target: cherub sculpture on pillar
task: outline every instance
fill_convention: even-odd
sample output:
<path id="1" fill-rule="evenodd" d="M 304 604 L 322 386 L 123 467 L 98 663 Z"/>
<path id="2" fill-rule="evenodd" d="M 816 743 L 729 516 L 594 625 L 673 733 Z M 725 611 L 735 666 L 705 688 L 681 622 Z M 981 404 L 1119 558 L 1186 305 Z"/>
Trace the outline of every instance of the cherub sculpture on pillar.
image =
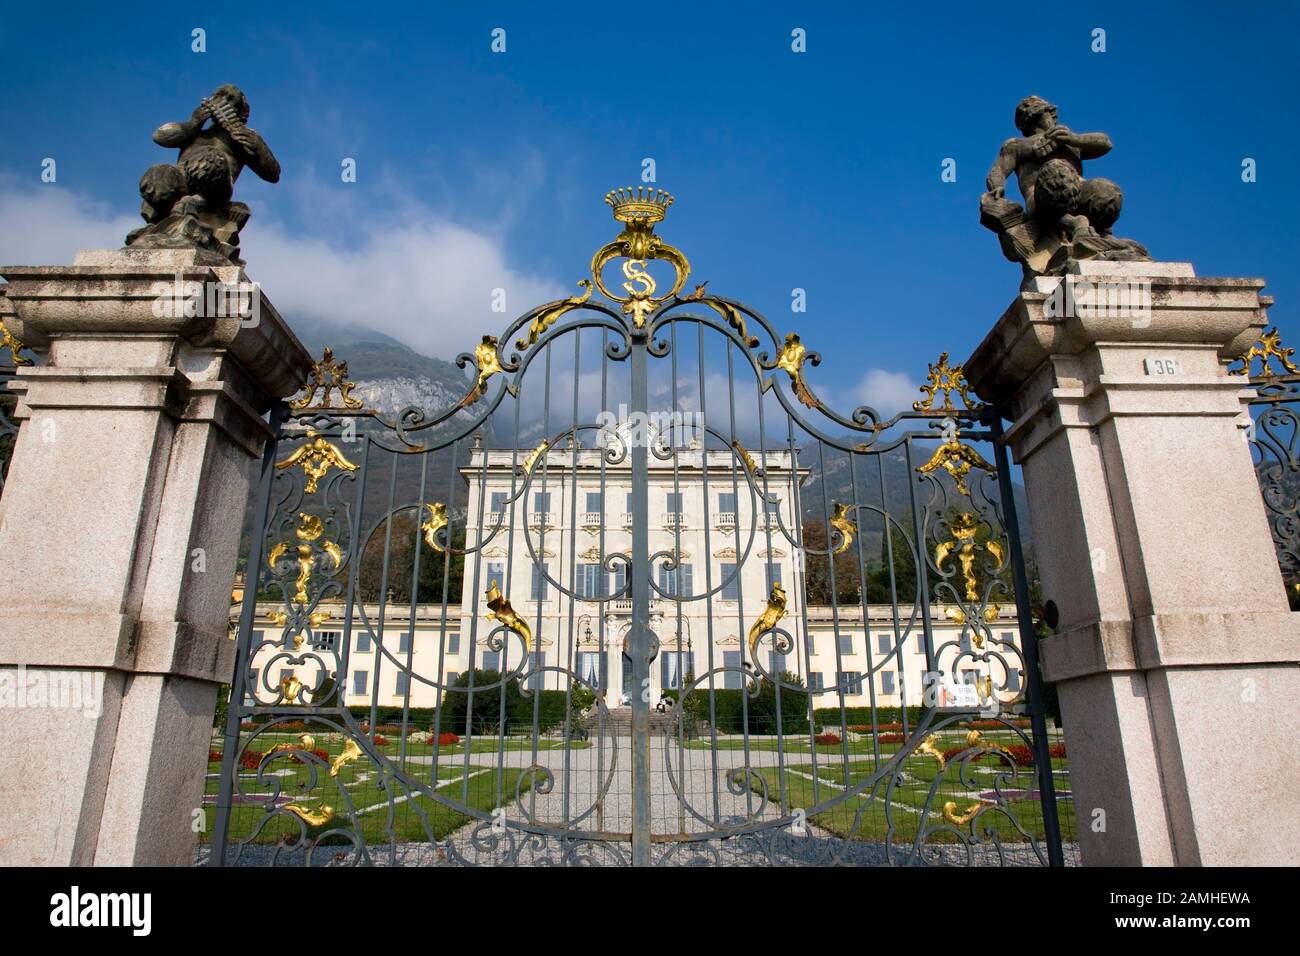
<path id="1" fill-rule="evenodd" d="M 141 215 L 148 224 L 127 234 L 126 246 L 149 248 L 202 248 L 240 265 L 238 233 L 251 215 L 247 204 L 231 201 L 235 182 L 245 165 L 267 182 L 278 182 L 281 166 L 260 135 L 246 125 L 250 110 L 246 96 L 238 87 L 227 83 L 202 100 L 188 121 L 167 123 L 155 130 L 153 138 L 158 145 L 181 150 L 176 164 L 156 164 L 147 170 L 140 181 Z"/>
<path id="2" fill-rule="evenodd" d="M 1064 275 L 1072 261 L 1085 259 L 1150 260 L 1147 250 L 1137 241 L 1113 237 L 1111 230 L 1120 213 L 1123 197 L 1119 186 L 1105 178 L 1083 179 L 1081 163 L 1109 153 L 1112 143 L 1105 133 L 1076 133 L 1057 122 L 1057 107 L 1034 95 L 1021 100 L 1015 111 L 1015 124 L 1023 136 L 1006 140 L 987 177 L 986 189 L 980 201 L 981 223 L 998 234 L 1006 258 L 1022 264 L 1026 282 L 1036 275 Z M 1005 198 L 1006 180 L 1012 173 L 1016 175 L 1025 206 Z"/>

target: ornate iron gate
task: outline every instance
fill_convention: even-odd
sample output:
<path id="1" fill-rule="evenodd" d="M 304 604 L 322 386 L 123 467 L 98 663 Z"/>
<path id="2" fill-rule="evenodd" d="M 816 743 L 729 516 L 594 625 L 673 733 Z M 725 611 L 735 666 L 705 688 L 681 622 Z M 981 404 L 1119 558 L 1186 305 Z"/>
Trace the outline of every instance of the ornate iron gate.
<path id="1" fill-rule="evenodd" d="M 1046 727 L 1026 568 L 998 415 L 969 396 L 960 370 L 941 356 L 912 411 L 884 420 L 868 406 L 841 416 L 816 394 L 817 354 L 742 303 L 687 284 L 688 259 L 654 232 L 673 199 L 663 192 L 625 189 L 605 197 L 623 231 L 597 252 L 577 295 L 534 308 L 457 360 L 474 374 L 462 401 L 434 416 L 415 406 L 390 414 L 371 406 L 327 349 L 304 396 L 275 412 L 252 522 L 228 722 L 213 786 L 211 863 L 1062 863 L 1072 827 L 1063 742 Z M 621 293 L 606 286 L 605 269 L 622 259 Z"/>

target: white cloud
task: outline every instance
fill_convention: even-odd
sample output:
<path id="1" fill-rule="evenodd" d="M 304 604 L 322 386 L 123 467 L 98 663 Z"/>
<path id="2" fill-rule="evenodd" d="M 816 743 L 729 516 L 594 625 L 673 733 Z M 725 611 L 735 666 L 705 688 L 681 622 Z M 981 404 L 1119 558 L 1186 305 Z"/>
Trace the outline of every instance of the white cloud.
<path id="1" fill-rule="evenodd" d="M 71 264 L 76 250 L 90 248 L 112 248 L 121 246 L 127 232 L 144 224 L 140 217 L 115 212 L 108 206 L 55 184 L 21 184 L 14 175 L 0 173 L 0 265 Z"/>
<path id="2" fill-rule="evenodd" d="M 869 368 L 849 395 L 850 402 L 854 405 L 869 405 L 884 417 L 888 417 L 900 411 L 911 408 L 912 403 L 921 397 L 918 384 L 905 373 L 878 368 Z"/>
<path id="3" fill-rule="evenodd" d="M 289 229 L 267 209 L 255 211 L 241 238 L 248 271 L 291 324 L 295 313 L 380 330 L 424 353 L 446 358 L 470 349 L 483 332 L 501 332 L 511 318 L 538 304 L 572 293 L 557 282 L 510 267 L 500 237 L 461 226 L 403 196 L 395 204 L 361 218 L 356 208 L 334 208 L 333 213 L 353 213 L 330 220 L 318 205 L 305 220 L 334 231 L 326 238 L 305 229 Z M 69 264 L 78 249 L 120 247 L 127 231 L 142 224 L 139 218 L 114 212 L 110 207 L 57 185 L 21 186 L 13 176 L 0 174 L 0 264 Z M 505 290 L 506 313 L 492 312 L 494 289 Z M 340 232 L 349 238 L 347 246 L 336 241 Z M 297 196 L 311 196 L 306 182 Z"/>

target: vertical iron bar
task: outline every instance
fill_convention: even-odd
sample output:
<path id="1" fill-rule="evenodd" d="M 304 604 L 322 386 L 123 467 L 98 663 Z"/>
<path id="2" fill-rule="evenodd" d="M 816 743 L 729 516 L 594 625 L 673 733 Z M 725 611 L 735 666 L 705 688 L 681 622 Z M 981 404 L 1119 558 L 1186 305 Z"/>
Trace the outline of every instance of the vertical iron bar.
<path id="1" fill-rule="evenodd" d="M 650 866 L 650 787 L 648 741 L 649 705 L 649 599 L 648 452 L 647 443 L 643 440 L 634 442 L 632 450 L 632 620 L 629 643 L 633 669 L 632 720 L 632 785 L 633 807 L 632 834 L 632 862 L 634 866 Z M 648 410 L 648 373 L 647 366 L 648 336 L 645 329 L 634 329 L 632 333 L 631 362 L 631 410 L 634 421 L 644 421 Z"/>
<path id="2" fill-rule="evenodd" d="M 995 410 L 991 422 L 999 486 L 1012 560 L 1018 623 L 1028 676 L 1027 700 L 1034 739 L 1034 758 L 1039 771 L 1039 784 L 1049 865 L 1063 868 L 1064 860 L 1043 704 L 1036 633 L 1033 628 L 1027 578 L 1010 474 L 1009 458 L 1002 437 L 1001 415 Z"/>
<path id="3" fill-rule="evenodd" d="M 225 844 L 232 805 L 235 768 L 234 762 L 243 715 L 245 692 L 244 674 L 251 648 L 251 634 L 255 615 L 267 521 L 269 516 L 271 488 L 281 426 L 287 411 L 287 405 L 280 401 L 271 409 L 269 423 L 271 434 L 265 447 L 258 484 L 259 497 L 245 572 L 245 586 L 241 611 L 234 671 L 230 683 L 230 694 L 224 740 L 222 766 L 208 866 L 223 866 L 225 861 Z"/>

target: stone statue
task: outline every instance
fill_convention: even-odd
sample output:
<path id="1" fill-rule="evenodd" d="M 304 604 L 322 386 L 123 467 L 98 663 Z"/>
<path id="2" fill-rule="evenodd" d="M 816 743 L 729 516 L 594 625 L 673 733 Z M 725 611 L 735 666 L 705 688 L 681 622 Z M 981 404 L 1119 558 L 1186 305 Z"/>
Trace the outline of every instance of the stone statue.
<path id="1" fill-rule="evenodd" d="M 247 99 L 240 89 L 228 83 L 203 100 L 187 121 L 167 123 L 155 130 L 153 138 L 158 145 L 181 150 L 176 164 L 156 164 L 147 170 L 140 181 L 141 215 L 148 224 L 127 234 L 127 247 L 160 248 L 202 248 L 240 265 L 239 232 L 251 214 L 246 204 L 231 201 L 235 181 L 245 166 L 270 183 L 279 181 L 280 165 L 260 135 L 246 125 L 250 113 Z"/>
<path id="2" fill-rule="evenodd" d="M 1150 260 L 1147 250 L 1137 241 L 1113 237 L 1111 230 L 1122 208 L 1122 191 L 1110 179 L 1082 179 L 1082 162 L 1104 156 L 1113 146 L 1105 133 L 1076 133 L 1057 122 L 1057 108 L 1038 96 L 1028 96 L 1017 105 L 1014 121 L 1022 136 L 1006 140 L 988 174 L 980 206 L 982 224 L 998 234 L 1006 258 L 1022 264 L 1026 281 L 1037 275 L 1062 275 L 1071 262 L 1083 259 Z M 1005 198 L 1006 179 L 1015 173 L 1025 206 Z"/>

